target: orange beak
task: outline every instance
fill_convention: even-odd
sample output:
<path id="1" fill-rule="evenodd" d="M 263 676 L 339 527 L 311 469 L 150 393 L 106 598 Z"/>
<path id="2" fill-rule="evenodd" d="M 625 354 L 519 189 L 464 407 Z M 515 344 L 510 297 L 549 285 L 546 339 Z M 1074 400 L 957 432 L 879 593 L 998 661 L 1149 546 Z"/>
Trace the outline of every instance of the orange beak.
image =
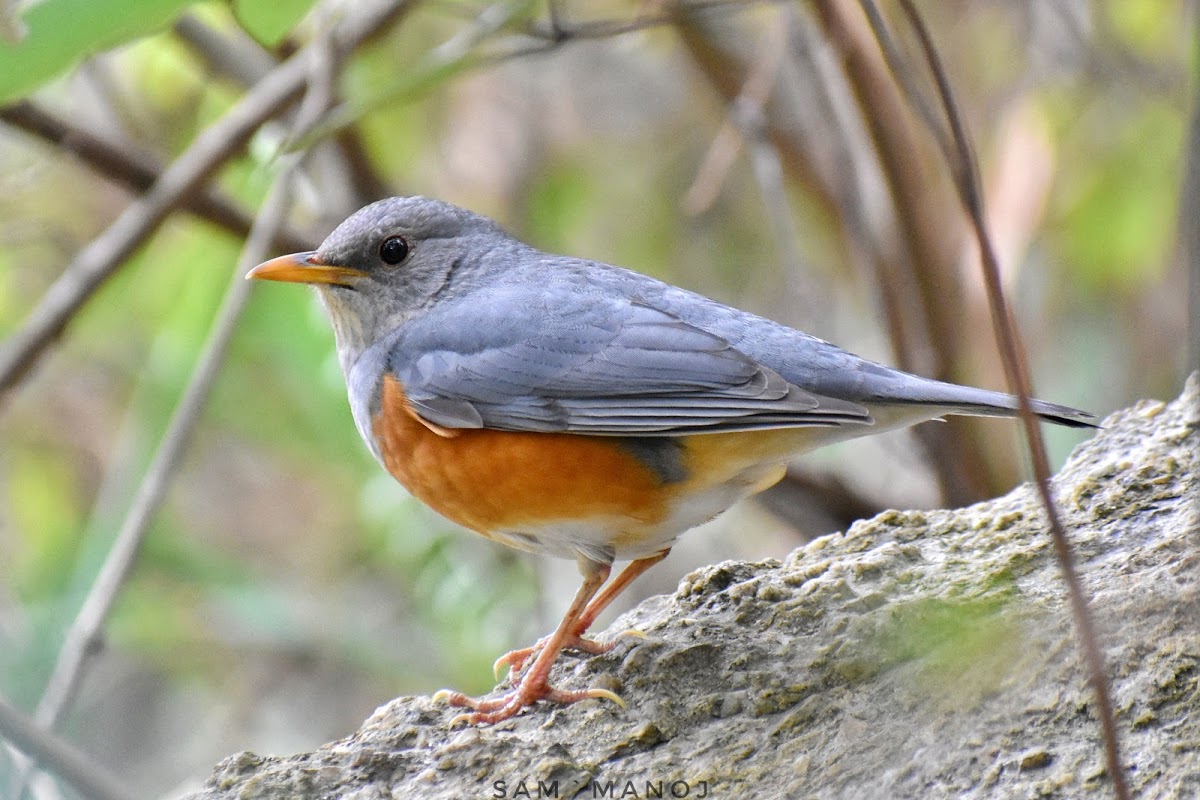
<path id="1" fill-rule="evenodd" d="M 259 264 L 247 273 L 246 278 L 301 283 L 349 286 L 349 279 L 362 277 L 368 274 L 363 271 L 347 267 L 323 264 L 317 257 L 315 251 L 310 251 L 281 256 Z"/>

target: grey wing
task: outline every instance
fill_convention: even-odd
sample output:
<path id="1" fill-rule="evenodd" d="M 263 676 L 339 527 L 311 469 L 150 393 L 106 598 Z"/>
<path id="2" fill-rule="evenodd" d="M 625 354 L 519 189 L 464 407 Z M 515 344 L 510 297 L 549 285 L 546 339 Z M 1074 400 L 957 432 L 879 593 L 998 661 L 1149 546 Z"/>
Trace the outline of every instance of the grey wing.
<path id="1" fill-rule="evenodd" d="M 446 303 L 401 330 L 387 355 L 387 369 L 401 381 L 413 409 L 429 422 L 446 427 L 639 436 L 686 432 L 724 432 L 780 427 L 869 424 L 873 421 L 863 405 L 806 392 L 721 339 L 661 310 L 620 298 L 575 292 L 547 293 L 531 298 L 529 293 L 497 290 Z"/>

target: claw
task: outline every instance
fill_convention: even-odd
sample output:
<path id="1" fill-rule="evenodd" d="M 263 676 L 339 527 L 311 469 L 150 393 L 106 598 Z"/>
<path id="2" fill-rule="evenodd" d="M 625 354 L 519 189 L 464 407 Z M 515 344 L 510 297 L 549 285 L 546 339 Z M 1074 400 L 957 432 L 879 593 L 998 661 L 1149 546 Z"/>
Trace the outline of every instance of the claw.
<path id="1" fill-rule="evenodd" d="M 512 673 L 518 672 L 536 651 L 538 645 L 533 646 L 512 651 L 504 654 L 497 658 L 493 665 L 493 669 L 494 679 L 499 681 L 502 670 L 507 665 Z"/>
<path id="2" fill-rule="evenodd" d="M 647 634 L 639 629 L 631 628 L 620 632 L 614 636 L 614 639 L 618 638 L 627 637 L 633 638 L 641 640 L 645 640 L 648 638 Z"/>
<path id="3" fill-rule="evenodd" d="M 584 690 L 588 697 L 595 699 L 607 699 L 619 706 L 620 708 L 625 709 L 627 706 L 624 700 L 618 695 L 610 690 L 599 688 Z"/>
<path id="4" fill-rule="evenodd" d="M 544 637 L 532 646 L 511 651 L 500 656 L 493 664 L 493 676 L 498 682 L 502 671 L 505 666 L 509 667 L 510 675 L 514 678 L 519 677 L 525 666 L 539 654 L 548 640 Z M 615 646 L 615 642 L 603 643 L 577 635 L 571 635 L 564 643 L 563 648 L 575 650 L 590 655 L 599 655 L 607 652 Z M 635 630 L 621 632 L 617 637 L 628 635 L 646 639 L 645 634 Z"/>
<path id="5" fill-rule="evenodd" d="M 510 719 L 539 700 L 568 704 L 587 699 L 599 699 L 608 700 L 625 709 L 626 704 L 620 696 L 610 690 L 599 688 L 580 690 L 561 690 L 542 684 L 527 687 L 523 685 L 495 699 L 472 698 L 456 693 L 449 693 L 451 705 L 470 707 L 472 712 L 460 714 L 451 719 L 449 726 L 484 724 L 494 724 Z"/>
<path id="6" fill-rule="evenodd" d="M 435 703 L 439 703 L 444 701 L 451 700 L 451 705 L 453 705 L 452 698 L 459 693 L 448 689 L 439 689 L 431 696 L 431 701 Z"/>

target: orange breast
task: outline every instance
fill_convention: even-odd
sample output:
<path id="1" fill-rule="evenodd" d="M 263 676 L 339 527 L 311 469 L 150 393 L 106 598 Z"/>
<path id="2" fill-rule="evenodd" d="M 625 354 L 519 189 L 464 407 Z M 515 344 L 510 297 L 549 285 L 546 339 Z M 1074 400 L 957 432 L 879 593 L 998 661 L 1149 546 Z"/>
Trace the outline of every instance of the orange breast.
<path id="1" fill-rule="evenodd" d="M 436 430 L 420 420 L 409 404 L 400 383 L 393 376 L 385 376 L 380 413 L 374 421 L 374 430 L 385 465 L 391 474 L 415 496 L 446 517 L 480 533 L 536 527 L 557 521 L 610 517 L 629 517 L 632 525 L 654 525 L 667 514 L 671 488 L 616 439 L 557 433 L 532 433 L 474 429 Z"/>

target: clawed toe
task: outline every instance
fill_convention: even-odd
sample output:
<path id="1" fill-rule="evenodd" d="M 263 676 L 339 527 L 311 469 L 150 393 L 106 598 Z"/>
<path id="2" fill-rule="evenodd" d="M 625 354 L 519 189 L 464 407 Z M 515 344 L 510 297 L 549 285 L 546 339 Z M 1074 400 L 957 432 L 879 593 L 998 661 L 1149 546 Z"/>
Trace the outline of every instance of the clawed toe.
<path id="1" fill-rule="evenodd" d="M 446 701 L 450 706 L 470 708 L 470 712 L 457 715 L 450 722 L 450 726 L 484 724 L 489 725 L 510 719 L 539 700 L 568 704 L 587 699 L 606 699 L 623 708 L 627 706 L 620 696 L 610 690 L 599 688 L 580 690 L 565 690 L 554 688 L 544 682 L 537 683 L 524 681 L 514 689 L 496 698 L 472 698 L 461 693 L 448 690 L 440 690 L 432 697 L 436 701 Z"/>
<path id="2" fill-rule="evenodd" d="M 503 670 L 507 665 L 513 678 L 520 676 L 526 665 L 535 659 L 545 646 L 547 639 L 541 639 L 533 646 L 511 651 L 500 656 L 493 664 L 493 675 L 498 681 Z M 615 642 L 603 643 L 577 635 L 573 635 L 565 639 L 562 649 L 571 649 L 590 655 L 598 655 L 608 652 L 615 646 Z M 636 635 L 645 639 L 645 635 L 637 631 L 625 631 L 617 636 Z"/>
<path id="3" fill-rule="evenodd" d="M 537 645 L 510 651 L 497 658 L 493 665 L 493 677 L 498 681 L 503 670 L 507 666 L 512 674 L 517 674 L 527 662 L 537 651 Z"/>

